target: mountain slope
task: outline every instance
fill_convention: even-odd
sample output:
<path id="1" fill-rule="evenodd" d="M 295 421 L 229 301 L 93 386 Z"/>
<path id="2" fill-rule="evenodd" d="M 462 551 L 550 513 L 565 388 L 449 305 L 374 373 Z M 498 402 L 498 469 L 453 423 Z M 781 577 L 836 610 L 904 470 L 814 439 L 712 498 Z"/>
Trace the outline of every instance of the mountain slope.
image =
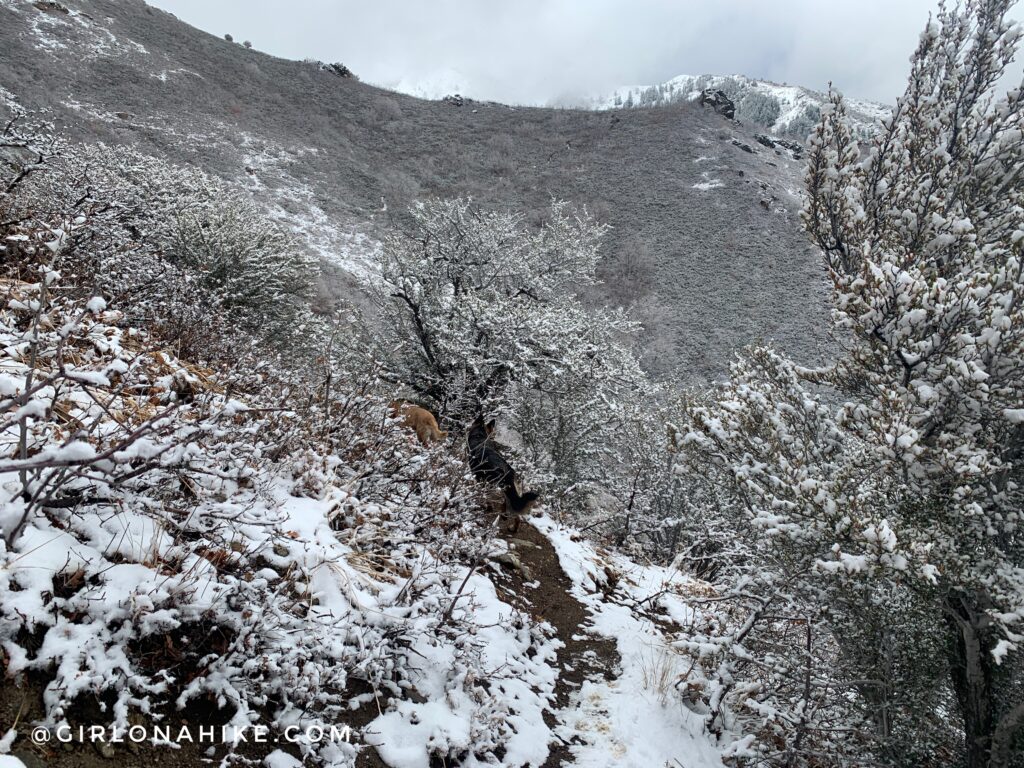
<path id="1" fill-rule="evenodd" d="M 416 197 L 470 195 L 483 204 L 522 211 L 536 220 L 554 196 L 587 206 L 613 228 L 606 242 L 605 289 L 592 300 L 634 305 L 646 328 L 647 365 L 657 373 L 699 382 L 722 374 L 736 349 L 758 338 L 772 339 L 806 363 L 826 354 L 824 292 L 819 261 L 800 231 L 796 215 L 802 165 L 787 153 L 757 145 L 750 130 L 686 102 L 660 109 L 609 112 L 516 108 L 472 101 L 461 107 L 404 96 L 340 77 L 306 63 L 281 60 L 217 39 L 137 0 L 72 0 L 66 7 L 20 0 L 0 0 L 0 85 L 26 109 L 46 108 L 77 137 L 133 146 L 180 163 L 192 163 L 250 188 L 278 219 L 302 234 L 312 248 L 350 273 L 365 271 L 377 236 Z"/>

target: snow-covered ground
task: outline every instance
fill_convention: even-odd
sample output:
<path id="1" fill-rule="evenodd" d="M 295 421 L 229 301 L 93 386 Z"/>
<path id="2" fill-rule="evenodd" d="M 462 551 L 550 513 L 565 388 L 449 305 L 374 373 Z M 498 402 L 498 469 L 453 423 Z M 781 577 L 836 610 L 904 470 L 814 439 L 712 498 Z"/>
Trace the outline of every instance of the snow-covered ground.
<path id="1" fill-rule="evenodd" d="M 703 731 L 703 716 L 683 706 L 688 660 L 676 651 L 666 633 L 669 621 L 683 627 L 694 617 L 685 597 L 702 586 L 671 568 L 638 565 L 623 556 L 599 549 L 576 532 L 545 516 L 532 522 L 555 547 L 562 568 L 573 583 L 572 596 L 586 606 L 591 615 L 590 634 L 615 640 L 621 664 L 611 680 L 596 677 L 584 683 L 566 708 L 556 713 L 559 720 L 558 735 L 568 741 L 578 736 L 572 749 L 575 765 L 601 768 L 612 765 L 634 768 L 678 767 L 709 768 L 722 765 L 719 749 Z M 614 591 L 605 590 L 611 573 L 617 578 Z M 657 622 L 649 618 L 652 613 L 662 618 Z"/>
<path id="2" fill-rule="evenodd" d="M 24 325 L 42 295 L 42 283 L 6 282 L 8 303 L 0 312 L 0 408 L 15 416 L 0 433 L 0 602 L 0 627 L 8 675 L 36 673 L 52 676 L 43 693 L 46 725 L 68 723 L 77 696 L 107 691 L 117 698 L 108 718 L 123 729 L 133 711 L 155 712 L 172 705 L 187 714 L 193 701 L 213 695 L 239 728 L 260 720 L 259 702 L 279 698 L 274 726 L 347 724 L 355 708 L 377 706 L 380 714 L 359 731 L 356 744 L 371 745 L 393 768 L 428 768 L 432 760 L 458 758 L 461 765 L 540 766 L 559 740 L 570 744 L 578 766 L 719 766 L 717 747 L 702 733 L 702 717 L 683 706 L 684 661 L 664 632 L 668 622 L 684 625 L 693 614 L 685 598 L 695 584 L 669 569 L 644 567 L 603 551 L 545 517 L 535 527 L 552 542 L 577 600 L 591 613 L 587 632 L 616 640 L 621 665 L 607 678 L 587 680 L 549 727 L 544 714 L 555 707 L 561 639 L 550 624 L 522 612 L 500 596 L 484 567 L 470 568 L 507 547 L 467 514 L 474 497 L 414 484 L 397 496 L 369 499 L 374 480 L 308 439 L 284 461 L 266 460 L 286 416 L 276 415 L 261 427 L 259 402 L 229 398 L 215 376 L 153 347 L 145 334 L 117 326 L 123 316 L 98 298 L 49 307 L 53 322 L 32 354 Z M 447 471 L 464 472 L 452 450 L 423 451 L 413 437 L 394 427 L 382 437 L 394 476 L 374 460 L 372 473 L 389 489 L 418 473 L 434 482 Z M 188 680 L 153 673 L 133 649 L 156 642 L 179 662 L 197 653 L 198 672 Z M 317 756 L 328 765 L 350 766 L 355 744 L 320 745 Z M 20 471 L 31 472 L 30 487 L 53 485 L 48 503 L 27 508 Z M 0 754 L 17 750 L 33 724 L 26 721 L 0 739 Z M 206 647 L 200 638 L 223 632 L 235 638 L 229 648 Z M 27 416 L 29 459 L 19 459 L 20 417 Z M 73 365 L 55 366 L 65 334 L 74 350 Z M 368 430 L 382 422 L 367 401 L 368 420 L 337 429 Z M 60 273 L 45 274 L 47 289 L 60 292 Z M 354 681 L 368 682 L 373 692 L 349 693 Z M 22 644 L 20 631 L 41 638 L 38 646 Z M 616 590 L 602 589 L 611 572 L 618 578 Z M 292 759 L 281 752 L 270 763 L 285 766 Z M 75 478 L 64 478 L 62 466 L 76 467 Z"/>

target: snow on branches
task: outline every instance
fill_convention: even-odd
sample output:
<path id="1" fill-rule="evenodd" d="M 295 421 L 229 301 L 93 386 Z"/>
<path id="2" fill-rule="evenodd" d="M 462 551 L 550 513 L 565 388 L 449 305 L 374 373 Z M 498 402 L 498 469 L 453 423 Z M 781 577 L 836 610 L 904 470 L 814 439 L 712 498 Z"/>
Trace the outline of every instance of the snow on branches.
<path id="1" fill-rule="evenodd" d="M 62 145 L 62 155 L 21 153 L 1 167 L 0 244 L 0 639 L 5 675 L 41 682 L 46 724 L 82 723 L 85 697 L 100 706 L 100 723 L 124 727 L 140 716 L 157 723 L 173 722 L 200 703 L 236 727 L 267 724 L 273 729 L 346 726 L 359 706 L 371 707 L 380 727 L 406 744 L 420 737 L 423 760 L 514 753 L 536 756 L 545 746 L 543 713 L 553 682 L 553 650 L 544 628 L 500 601 L 477 567 L 500 548 L 464 462 L 440 449 L 424 451 L 391 416 L 380 382 L 333 370 L 333 386 L 321 386 L 319 364 L 303 357 L 320 338 L 306 302 L 311 264 L 251 206 L 200 174 L 171 167 L 126 150 Z M 316 764 L 352 765 L 355 745 L 312 741 L 295 747 Z M 424 736 L 418 724 L 428 713 L 444 720 Z M 281 361 L 281 342 L 291 338 L 294 355 Z M 229 746 L 216 754 L 226 765 L 237 757 Z"/>
<path id="2" fill-rule="evenodd" d="M 405 386 L 435 405 L 442 416 L 456 425 L 469 423 L 480 411 L 503 417 L 521 437 L 525 458 L 534 466 L 533 479 L 561 492 L 573 487 L 580 497 L 594 492 L 598 479 L 606 477 L 609 465 L 622 467 L 621 461 L 611 460 L 618 432 L 631 421 L 652 392 L 628 343 L 638 327 L 622 311 L 586 309 L 575 292 L 594 282 L 603 230 L 584 211 L 573 214 L 565 203 L 553 203 L 545 225 L 532 232 L 518 215 L 484 210 L 467 200 L 434 200 L 412 207 L 408 231 L 386 237 L 380 253 L 382 280 L 368 285 L 377 315 L 366 318 L 367 353 L 383 367 L 383 377 Z"/>
<path id="3" fill-rule="evenodd" d="M 485 210 L 459 199 L 422 202 L 411 209 L 411 231 L 387 237 L 380 254 L 383 282 L 370 286 L 384 326 L 374 345 L 391 376 L 439 405 L 443 413 L 471 417 L 482 405 L 494 410 L 506 405 L 514 384 L 529 388 L 592 363 L 614 334 L 631 332 L 634 326 L 616 312 L 594 317 L 574 298 L 574 291 L 593 282 L 602 230 L 585 215 L 571 217 L 565 204 L 554 203 L 548 223 L 536 233 L 527 231 L 520 216 Z"/>
<path id="4" fill-rule="evenodd" d="M 47 124 L 31 123 L 23 116 L 8 125 L 0 156 L 9 166 L 2 178 L 10 177 L 11 191 L 0 198 L 0 219 L 8 229 L 5 244 L 8 255 L 19 256 L 18 237 L 33 229 L 47 228 L 64 232 L 66 240 L 54 255 L 53 267 L 89 285 L 93 293 L 104 296 L 114 308 L 125 309 L 127 323 L 158 330 L 164 338 L 174 337 L 191 357 L 237 359 L 251 337 L 293 356 L 309 348 L 320 330 L 308 307 L 319 272 L 316 260 L 244 194 L 194 168 L 171 165 L 127 147 L 71 144 L 53 134 Z"/>
<path id="5" fill-rule="evenodd" d="M 828 369 L 808 371 L 768 349 L 751 350 L 735 365 L 729 384 L 688 410 L 681 472 L 711 461 L 736 524 L 748 528 L 749 572 L 737 577 L 730 601 L 745 608 L 720 636 L 717 691 L 708 719 L 714 725 L 746 706 L 751 692 L 741 681 L 765 660 L 750 645 L 769 642 L 775 614 L 797 615 L 815 629 L 801 655 L 792 649 L 787 667 L 818 654 L 798 699 L 782 683 L 758 684 L 756 697 L 773 715 L 737 721 L 758 738 L 743 742 L 746 756 L 773 754 L 812 762 L 817 749 L 835 749 L 829 734 L 839 727 L 861 734 L 876 759 L 909 761 L 940 751 L 960 752 L 967 766 L 1006 766 L 1021 725 L 1019 686 L 1024 625 L 1024 547 L 1021 536 L 1024 375 L 1024 185 L 1024 91 L 1016 87 L 1000 98 L 994 92 L 1022 34 L 1006 17 L 1010 1 L 974 0 L 955 10 L 942 9 L 920 38 L 905 94 L 877 134 L 861 146 L 847 123 L 842 97 L 834 92 L 810 143 L 804 225 L 822 251 L 833 287 L 834 317 L 844 354 Z M 933 725 L 937 709 L 950 710 L 959 740 Z M 819 675 L 825 659 L 841 680 Z M 822 685 L 833 693 L 810 707 Z M 784 742 L 773 745 L 767 724 Z M 837 720 L 825 715 L 845 708 Z M 841 759 L 856 764 L 855 752 Z"/>

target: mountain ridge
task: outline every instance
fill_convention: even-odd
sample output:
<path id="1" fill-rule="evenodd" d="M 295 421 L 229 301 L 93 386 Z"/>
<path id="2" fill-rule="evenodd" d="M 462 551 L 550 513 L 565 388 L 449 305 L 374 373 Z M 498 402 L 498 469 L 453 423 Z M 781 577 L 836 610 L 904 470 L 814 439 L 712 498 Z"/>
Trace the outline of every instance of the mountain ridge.
<path id="1" fill-rule="evenodd" d="M 827 102 L 827 94 L 807 87 L 783 84 L 743 75 L 688 75 L 682 74 L 658 84 L 625 86 L 615 89 L 608 94 L 591 98 L 587 103 L 591 108 L 601 110 L 640 107 L 655 107 L 695 100 L 707 88 L 722 90 L 737 104 L 737 119 L 750 121 L 776 135 L 805 140 L 820 116 L 820 108 Z M 868 136 L 881 119 L 889 114 L 890 107 L 868 100 L 845 98 L 851 127 L 863 136 Z"/>

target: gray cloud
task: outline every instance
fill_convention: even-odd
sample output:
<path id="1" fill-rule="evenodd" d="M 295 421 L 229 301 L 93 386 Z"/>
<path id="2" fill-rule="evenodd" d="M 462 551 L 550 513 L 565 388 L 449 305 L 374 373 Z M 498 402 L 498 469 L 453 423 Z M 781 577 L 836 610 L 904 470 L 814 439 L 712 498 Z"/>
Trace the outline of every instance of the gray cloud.
<path id="1" fill-rule="evenodd" d="M 345 63 L 365 81 L 436 96 L 456 90 L 473 97 L 515 103 L 546 104 L 609 91 L 620 85 L 658 83 L 678 74 L 741 74 L 822 89 L 830 80 L 849 95 L 891 103 L 902 92 L 910 54 L 936 0 L 780 0 L 769 4 L 753 0 L 411 0 L 216 0 L 151 0 L 154 4 L 211 33 L 251 40 L 257 49 L 286 58 L 314 58 Z"/>

